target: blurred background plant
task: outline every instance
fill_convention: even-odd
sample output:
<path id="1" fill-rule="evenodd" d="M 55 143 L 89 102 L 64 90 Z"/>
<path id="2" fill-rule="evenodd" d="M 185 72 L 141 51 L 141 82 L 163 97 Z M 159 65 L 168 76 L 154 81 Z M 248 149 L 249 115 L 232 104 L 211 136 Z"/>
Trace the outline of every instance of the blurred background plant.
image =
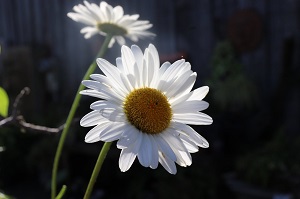
<path id="1" fill-rule="evenodd" d="M 262 188 L 275 192 L 288 193 L 292 193 L 296 199 L 300 196 L 299 188 L 300 184 L 300 158 L 299 154 L 300 146 L 300 137 L 298 136 L 295 138 L 291 138 L 286 135 L 282 129 L 275 134 L 271 141 L 261 146 L 257 149 L 249 152 L 237 159 L 236 168 L 237 174 L 239 179 L 243 181 L 256 186 Z"/>
<path id="2" fill-rule="evenodd" d="M 212 57 L 212 64 L 211 75 L 207 82 L 210 87 L 211 93 L 211 97 L 219 108 L 221 112 L 222 111 L 236 112 L 242 109 L 250 109 L 254 106 L 258 99 L 256 88 L 254 84 L 248 79 L 243 70 L 242 64 L 237 60 L 234 48 L 230 42 L 231 41 L 224 41 L 217 44 Z"/>

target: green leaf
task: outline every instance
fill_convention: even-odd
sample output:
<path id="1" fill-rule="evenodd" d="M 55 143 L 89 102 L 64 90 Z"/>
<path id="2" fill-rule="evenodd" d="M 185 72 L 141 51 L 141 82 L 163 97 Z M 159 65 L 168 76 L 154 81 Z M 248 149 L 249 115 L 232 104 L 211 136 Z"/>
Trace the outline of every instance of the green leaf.
<path id="1" fill-rule="evenodd" d="M 13 199 L 13 198 L 0 192 L 0 199 Z M 0 88 L 1 88 L 1 87 L 0 86 Z"/>
<path id="2" fill-rule="evenodd" d="M 8 112 L 9 100 L 8 96 L 6 92 L 3 88 L 0 87 L 0 115 L 4 117 L 7 117 Z"/>

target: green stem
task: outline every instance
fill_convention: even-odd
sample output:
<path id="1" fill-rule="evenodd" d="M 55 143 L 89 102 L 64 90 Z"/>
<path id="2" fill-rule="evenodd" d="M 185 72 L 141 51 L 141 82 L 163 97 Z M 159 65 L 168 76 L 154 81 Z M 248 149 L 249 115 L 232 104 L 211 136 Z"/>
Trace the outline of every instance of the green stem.
<path id="1" fill-rule="evenodd" d="M 63 196 L 67 188 L 66 185 L 63 185 L 62 189 L 61 190 L 58 195 L 57 195 L 55 199 L 61 199 Z"/>
<path id="2" fill-rule="evenodd" d="M 57 173 L 59 161 L 64 144 L 67 134 L 74 116 L 80 101 L 81 97 L 82 96 L 78 93 L 84 89 L 84 84 L 83 86 L 80 82 L 80 85 L 77 92 L 75 97 L 64 127 L 63 131 L 60 138 L 55 156 L 53 166 L 52 172 L 51 191 L 51 199 L 55 199 L 56 195 L 56 183 Z M 108 45 L 112 37 L 111 35 L 107 35 L 101 48 L 96 58 L 101 57 L 104 55 L 108 47 Z M 97 65 L 95 61 L 90 65 L 84 77 L 83 76 L 83 80 L 87 80 L 94 71 Z"/>
<path id="3" fill-rule="evenodd" d="M 105 142 L 100 152 L 96 163 L 92 174 L 87 188 L 84 197 L 84 199 L 89 199 L 93 189 L 95 183 L 97 178 L 100 171 L 105 158 L 109 150 L 112 143 L 113 142 Z"/>

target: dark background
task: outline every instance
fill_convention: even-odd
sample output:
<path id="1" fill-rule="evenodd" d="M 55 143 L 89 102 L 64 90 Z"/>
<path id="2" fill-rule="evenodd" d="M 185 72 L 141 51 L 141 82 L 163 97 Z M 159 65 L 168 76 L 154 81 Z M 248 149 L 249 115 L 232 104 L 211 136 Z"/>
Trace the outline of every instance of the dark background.
<path id="1" fill-rule="evenodd" d="M 210 86 L 210 91 L 205 100 L 211 104 L 204 112 L 213 117 L 214 123 L 209 126 L 193 127 L 210 142 L 210 147 L 192 155 L 194 164 L 187 168 L 177 167 L 179 172 L 174 176 L 169 174 L 160 166 L 155 170 L 144 168 L 136 161 L 128 172 L 120 173 L 118 166 L 119 151 L 113 144 L 98 179 L 94 192 L 94 198 L 210 198 L 270 198 L 281 195 L 300 199 L 300 138 L 299 134 L 300 102 L 299 84 L 300 44 L 300 0 L 166 0 L 162 1 L 154 0 L 143 1 L 137 0 L 106 1 L 113 6 L 121 5 L 124 9 L 125 14 L 140 14 L 140 20 L 148 20 L 154 25 L 150 30 L 157 35 L 153 40 L 142 40 L 137 43 L 143 50 L 151 42 L 157 47 L 162 61 L 174 61 L 183 57 L 191 63 L 193 70 L 197 72 L 198 76 L 195 88 L 205 85 Z M 53 127 L 57 127 L 64 123 L 77 88 L 86 70 L 103 42 L 103 37 L 97 35 L 86 41 L 79 30 L 84 26 L 73 21 L 65 15 L 72 11 L 72 7 L 83 1 L 63 0 L 1 0 L 0 5 L 0 86 L 7 91 L 12 103 L 22 87 L 29 86 L 32 92 L 22 100 L 21 111 L 28 122 Z M 59 135 L 26 131 L 13 126 L 0 127 L 0 144 L 5 150 L 0 153 L 0 191 L 19 199 L 36 198 L 50 198 L 51 169 Z M 88 144 L 84 143 L 84 137 L 89 129 L 80 127 L 78 122 L 81 117 L 89 111 L 89 104 L 95 100 L 84 96 L 67 139 L 60 163 L 58 181 L 58 190 L 65 183 L 68 187 L 65 198 L 82 198 L 102 143 Z M 120 47 L 116 43 L 104 57 L 115 65 L 115 58 L 120 56 Z M 133 44 L 127 40 L 128 45 Z"/>

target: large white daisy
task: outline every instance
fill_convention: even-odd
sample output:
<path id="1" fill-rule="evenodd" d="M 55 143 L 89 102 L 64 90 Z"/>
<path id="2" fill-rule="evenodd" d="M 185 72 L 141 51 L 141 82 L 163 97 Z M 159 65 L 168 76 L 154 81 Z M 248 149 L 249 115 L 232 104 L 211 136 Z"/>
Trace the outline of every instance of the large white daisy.
<path id="1" fill-rule="evenodd" d="M 110 142 L 117 140 L 117 147 L 122 150 L 119 159 L 119 166 L 122 172 L 128 171 L 137 156 L 141 165 L 154 169 L 158 167 L 158 161 L 169 173 L 176 174 L 176 169 L 175 162 L 179 165 L 184 167 L 191 165 L 192 159 L 190 153 L 198 152 L 198 146 L 205 148 L 209 146 L 208 142 L 192 128 L 187 124 L 196 125 L 208 125 L 212 123 L 212 118 L 204 113 L 200 112 L 208 107 L 208 103 L 202 100 L 209 91 L 208 87 L 204 86 L 191 91 L 196 79 L 196 73 L 191 70 L 191 65 L 183 59 L 177 61 L 173 63 L 166 62 L 160 66 L 159 57 L 158 53 L 154 45 L 150 44 L 143 54 L 139 47 L 135 45 L 130 48 L 126 46 L 122 46 L 121 51 L 121 57 L 116 59 L 116 66 L 101 58 L 97 59 L 97 64 L 105 75 L 99 74 L 90 75 L 93 80 L 88 80 L 81 82 L 89 89 L 81 91 L 81 94 L 97 97 L 102 99 L 91 104 L 92 111 L 86 115 L 81 119 L 80 124 L 85 127 L 96 126 L 88 132 L 85 138 L 86 142 L 91 143 L 99 141 Z"/>
<path id="2" fill-rule="evenodd" d="M 95 4 L 84 1 L 84 5 L 80 4 L 73 7 L 74 12 L 69 13 L 66 15 L 75 21 L 88 25 L 79 32 L 83 33 L 85 38 L 87 39 L 96 34 L 99 33 L 104 36 L 108 34 L 112 35 L 113 37 L 109 43 L 109 47 L 112 47 L 116 40 L 121 45 L 125 44 L 124 36 L 125 36 L 135 42 L 137 42 L 139 38 L 149 37 L 156 35 L 146 30 L 152 27 L 152 24 L 145 20 L 138 20 L 139 16 L 138 14 L 132 15 L 124 15 L 123 7 L 119 6 L 113 7 L 104 1 L 100 2 L 99 6 Z"/>

